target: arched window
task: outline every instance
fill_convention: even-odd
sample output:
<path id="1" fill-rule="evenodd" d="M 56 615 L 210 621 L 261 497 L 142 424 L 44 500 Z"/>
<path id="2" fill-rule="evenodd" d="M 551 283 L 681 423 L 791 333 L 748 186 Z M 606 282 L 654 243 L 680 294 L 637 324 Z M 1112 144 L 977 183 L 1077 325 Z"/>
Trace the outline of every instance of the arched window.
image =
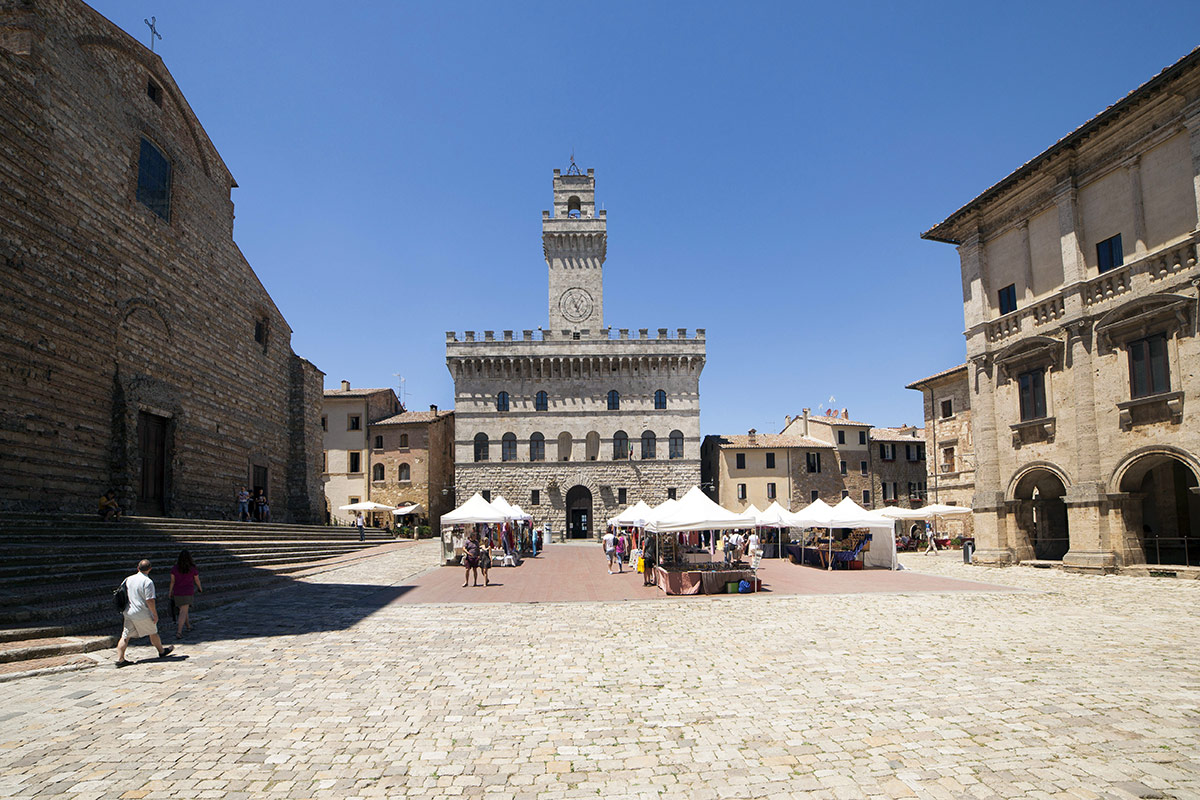
<path id="1" fill-rule="evenodd" d="M 512 461 L 516 460 L 517 454 L 516 435 L 510 432 L 503 435 L 502 440 L 502 461 Z"/>
<path id="2" fill-rule="evenodd" d="M 595 431 L 590 431 L 585 438 L 585 459 L 589 461 L 597 461 L 599 455 L 601 442 L 599 434 Z"/>
<path id="3" fill-rule="evenodd" d="M 681 431 L 675 430 L 670 433 L 669 440 L 669 459 L 679 459 L 683 458 L 684 452 L 684 437 Z"/>
<path id="4" fill-rule="evenodd" d="M 568 208 L 567 212 L 569 217 L 578 218 L 581 216 L 581 201 L 579 197 L 573 195 L 568 200 Z"/>
<path id="5" fill-rule="evenodd" d="M 372 471 L 372 479 L 375 481 L 383 481 L 385 478 L 385 469 L 383 464 L 374 464 Z"/>
<path id="6" fill-rule="evenodd" d="M 563 461 L 570 461 L 572 450 L 572 435 L 568 432 L 561 432 L 558 437 L 558 460 Z"/>
<path id="7" fill-rule="evenodd" d="M 539 432 L 534 432 L 530 437 L 529 443 L 530 455 L 530 461 L 541 461 L 545 460 L 545 436 Z"/>
<path id="8" fill-rule="evenodd" d="M 509 412 L 509 393 L 502 391 L 498 393 L 496 400 L 496 410 L 499 412 Z"/>
<path id="9" fill-rule="evenodd" d="M 659 389 L 654 394 L 654 408 L 657 410 L 663 410 L 667 408 L 667 400 L 666 391 Z"/>
<path id="10" fill-rule="evenodd" d="M 548 394 L 544 391 L 538 391 L 535 397 L 535 411 L 546 411 L 548 408 Z"/>
<path id="11" fill-rule="evenodd" d="M 409 438 L 407 433 L 401 433 L 399 439 L 399 447 L 404 448 L 409 447 Z"/>
<path id="12" fill-rule="evenodd" d="M 411 470 L 410 465 L 406 463 L 399 464 L 398 477 L 399 482 L 407 482 L 411 481 Z"/>
<path id="13" fill-rule="evenodd" d="M 643 432 L 641 440 L 641 458 L 644 460 L 656 458 L 656 436 L 653 431 L 647 430 Z"/>
<path id="14" fill-rule="evenodd" d="M 619 410 L 620 406 L 620 393 L 616 390 L 609 390 L 607 397 L 607 410 Z"/>
<path id="15" fill-rule="evenodd" d="M 624 460 L 628 458 L 630 453 L 629 448 L 628 435 L 622 430 L 618 430 L 613 437 L 613 460 Z"/>
<path id="16" fill-rule="evenodd" d="M 489 461 L 489 440 L 487 434 L 480 432 L 474 438 L 474 462 Z"/>

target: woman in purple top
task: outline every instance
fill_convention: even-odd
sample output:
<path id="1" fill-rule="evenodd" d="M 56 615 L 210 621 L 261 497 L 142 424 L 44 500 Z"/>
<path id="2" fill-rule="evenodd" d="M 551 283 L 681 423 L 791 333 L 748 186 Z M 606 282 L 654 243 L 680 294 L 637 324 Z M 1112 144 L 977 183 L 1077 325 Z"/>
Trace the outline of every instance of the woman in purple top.
<path id="1" fill-rule="evenodd" d="M 169 597 L 173 599 L 178 610 L 177 639 L 182 639 L 185 626 L 188 631 L 192 631 L 192 626 L 189 620 L 189 610 L 195 593 L 203 591 L 197 569 L 190 555 L 189 551 L 185 549 L 180 554 L 176 564 L 171 568 L 170 577 Z"/>

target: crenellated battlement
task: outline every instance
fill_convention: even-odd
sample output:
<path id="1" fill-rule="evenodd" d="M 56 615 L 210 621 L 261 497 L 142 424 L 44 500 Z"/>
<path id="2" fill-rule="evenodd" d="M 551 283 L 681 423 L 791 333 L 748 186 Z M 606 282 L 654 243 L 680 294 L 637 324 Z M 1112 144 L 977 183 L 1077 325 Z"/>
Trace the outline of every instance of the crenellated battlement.
<path id="1" fill-rule="evenodd" d="M 705 341 L 707 329 L 697 328 L 691 336 L 687 328 L 672 329 L 659 327 L 652 337 L 650 329 L 636 329 L 632 335 L 631 329 L 617 328 L 604 328 L 594 331 L 583 329 L 576 331 L 565 329 L 557 331 L 539 328 L 522 330 L 519 338 L 512 329 L 501 331 L 498 339 L 495 331 L 487 330 L 478 332 L 473 330 L 463 331 L 461 340 L 457 331 L 446 331 L 446 343 L 542 342 L 611 341 Z"/>

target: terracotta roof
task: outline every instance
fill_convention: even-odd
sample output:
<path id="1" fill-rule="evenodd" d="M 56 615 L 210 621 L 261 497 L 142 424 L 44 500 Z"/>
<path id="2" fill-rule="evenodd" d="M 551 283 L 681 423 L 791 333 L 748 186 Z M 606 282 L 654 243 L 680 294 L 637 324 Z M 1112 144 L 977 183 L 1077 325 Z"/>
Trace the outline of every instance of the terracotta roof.
<path id="1" fill-rule="evenodd" d="M 723 448 L 756 449 L 813 448 L 834 449 L 832 444 L 805 436 L 778 434 L 760 434 L 755 435 L 753 443 L 748 435 L 715 436 L 718 445 Z"/>
<path id="2" fill-rule="evenodd" d="M 901 428 L 872 428 L 869 435 L 870 440 L 875 441 L 918 442 L 924 442 L 924 428 L 903 427 Z"/>
<path id="3" fill-rule="evenodd" d="M 392 392 L 393 390 L 389 388 L 365 388 L 359 389 L 342 390 L 340 389 L 332 390 L 328 389 L 324 390 L 324 398 L 345 398 L 366 397 L 380 393 Z"/>
<path id="4" fill-rule="evenodd" d="M 967 364 L 962 364 L 957 366 L 947 369 L 935 374 L 909 384 L 905 388 L 912 389 L 919 389 L 922 385 L 944 377 L 946 377 L 959 371 L 967 371 Z"/>
<path id="5" fill-rule="evenodd" d="M 833 425 L 855 426 L 864 427 L 870 427 L 870 423 L 856 421 L 843 418 L 839 416 L 827 416 L 823 414 L 815 415 L 810 414 L 809 419 L 810 423 L 817 422 Z M 804 418 L 800 417 L 801 421 Z"/>
<path id="6" fill-rule="evenodd" d="M 371 425 L 391 425 L 411 423 L 425 423 L 448 416 L 453 415 L 454 409 L 449 410 L 440 410 L 436 412 L 428 411 L 408 411 L 371 423 Z"/>
<path id="7" fill-rule="evenodd" d="M 1038 169 L 1051 158 L 1063 150 L 1077 146 L 1082 140 L 1127 112 L 1133 110 L 1137 104 L 1196 64 L 1200 62 L 1200 46 L 1190 52 L 1062 138 L 1056 143 L 980 194 L 942 222 L 921 234 L 921 238 L 953 244 L 960 244 L 951 228 L 957 222 L 974 209 L 998 196 L 1015 184 Z"/>

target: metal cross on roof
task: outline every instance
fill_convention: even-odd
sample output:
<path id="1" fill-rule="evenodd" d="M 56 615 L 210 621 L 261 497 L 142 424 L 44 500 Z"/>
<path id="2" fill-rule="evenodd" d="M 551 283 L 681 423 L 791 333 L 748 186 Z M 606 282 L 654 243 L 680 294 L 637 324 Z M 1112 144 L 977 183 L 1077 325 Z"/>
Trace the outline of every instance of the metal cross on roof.
<path id="1" fill-rule="evenodd" d="M 156 31 L 156 17 L 152 16 L 149 20 L 144 19 L 144 23 L 150 28 L 150 48 L 153 54 L 154 50 L 154 41 L 156 37 L 161 41 L 163 37 Z"/>
<path id="2" fill-rule="evenodd" d="M 565 173 L 568 175 L 582 175 L 580 168 L 576 165 L 573 149 L 570 156 L 570 165 Z"/>

